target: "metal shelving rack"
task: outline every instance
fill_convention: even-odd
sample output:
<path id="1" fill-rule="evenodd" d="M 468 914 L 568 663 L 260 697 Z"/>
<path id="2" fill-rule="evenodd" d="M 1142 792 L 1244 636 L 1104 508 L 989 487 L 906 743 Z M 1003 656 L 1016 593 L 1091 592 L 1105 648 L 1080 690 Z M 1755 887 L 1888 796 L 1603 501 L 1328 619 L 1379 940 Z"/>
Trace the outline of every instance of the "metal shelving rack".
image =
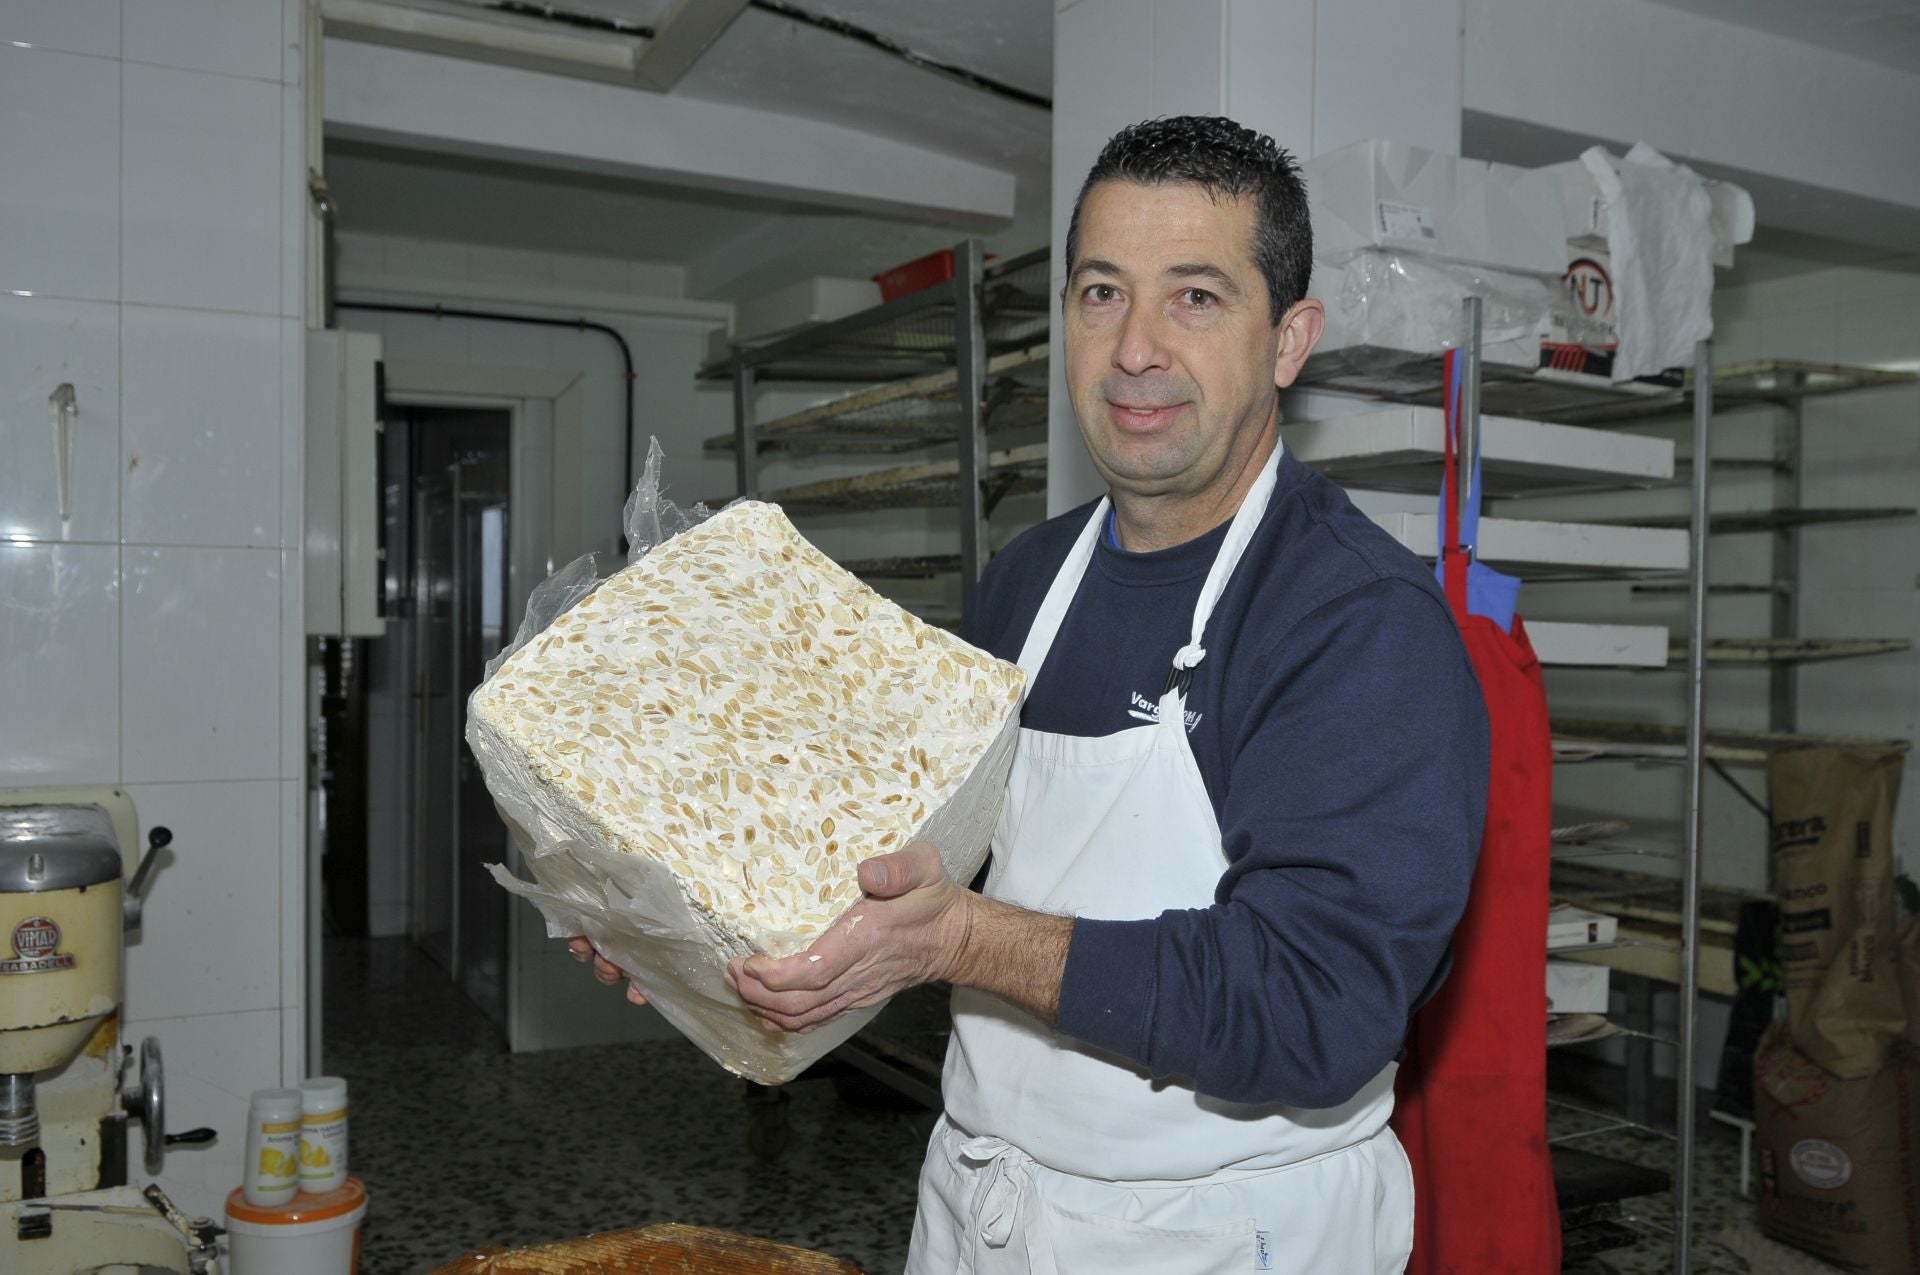
<path id="1" fill-rule="evenodd" d="M 1671 881 L 1624 872 L 1602 882 L 1556 855 L 1556 887 L 1570 886 L 1575 901 L 1621 914 L 1623 941 L 1605 963 L 1675 985 L 1682 1005 L 1676 1074 L 1675 1270 L 1690 1270 L 1699 994 L 1702 988 L 1732 994 L 1731 928 L 1742 894 L 1708 888 L 1703 879 L 1703 795 L 1708 770 L 1732 782 L 1728 764 L 1761 764 L 1780 749 L 1822 744 L 1906 748 L 1905 741 L 1865 740 L 1799 733 L 1793 715 L 1793 669 L 1803 663 L 1911 649 L 1907 639 L 1809 639 L 1797 637 L 1794 621 L 1798 527 L 1913 515 L 1910 509 L 1807 509 L 1800 504 L 1799 447 L 1806 398 L 1913 381 L 1911 373 L 1772 360 L 1714 369 L 1711 346 L 1702 342 L 1691 375 L 1673 391 L 1609 404 L 1597 402 L 1552 415 L 1567 422 L 1596 425 L 1691 415 L 1690 510 L 1683 517 L 1630 519 L 1639 526 L 1690 526 L 1693 553 L 1686 583 L 1638 583 L 1635 590 L 1688 593 L 1689 631 L 1684 648 L 1688 687 L 1687 721 L 1681 726 L 1558 717 L 1552 722 L 1557 761 L 1616 759 L 1680 761 L 1687 768 L 1685 834 L 1678 914 L 1648 905 L 1648 891 L 1671 893 Z M 1766 404 L 1784 413 L 1771 458 L 1742 466 L 1775 474 L 1774 509 L 1740 514 L 1710 514 L 1713 462 L 1709 438 L 1717 401 L 1726 408 Z M 1768 669 L 1771 681 L 1769 731 L 1711 730 L 1703 697 L 1708 664 Z M 1712 588 L 1706 583 L 1707 550 L 1713 535 L 1772 533 L 1774 576 L 1767 584 Z M 1772 596 L 1772 634 L 1763 638 L 1711 638 L 1705 605 L 1710 592 L 1744 592 Z M 1670 857 L 1665 848 L 1608 847 L 1611 829 L 1579 842 L 1575 858 L 1614 852 Z M 1629 1031 L 1629 1068 L 1646 1066 L 1651 1034 Z M 1711 923 L 1722 942 L 1703 942 L 1703 928 Z M 1643 983 L 1637 1007 L 1643 1014 L 1651 1001 Z M 1715 973 L 1703 975 L 1703 956 L 1714 958 Z M 1634 1106 L 1635 1083 L 1629 1076 L 1629 1108 Z"/>
<path id="2" fill-rule="evenodd" d="M 959 572 L 964 610 L 990 552 L 987 517 L 1007 493 L 1038 490 L 1044 482 L 1045 444 L 989 451 L 988 437 L 1044 427 L 1050 310 L 1046 249 L 988 263 L 979 241 L 968 240 L 953 248 L 953 278 L 891 302 L 769 342 L 740 347 L 727 359 L 702 369 L 702 379 L 730 379 L 734 389 L 733 433 L 707 440 L 708 452 L 733 454 L 738 494 L 774 500 L 793 513 L 951 505 L 957 507 L 958 555 L 906 575 Z M 763 485 L 762 461 L 784 454 L 891 455 L 951 447 L 953 456 L 770 490 Z M 864 387 L 771 421 L 757 418 L 755 386 L 774 383 L 861 383 Z M 869 563 L 871 578 L 905 578 L 899 570 Z"/>

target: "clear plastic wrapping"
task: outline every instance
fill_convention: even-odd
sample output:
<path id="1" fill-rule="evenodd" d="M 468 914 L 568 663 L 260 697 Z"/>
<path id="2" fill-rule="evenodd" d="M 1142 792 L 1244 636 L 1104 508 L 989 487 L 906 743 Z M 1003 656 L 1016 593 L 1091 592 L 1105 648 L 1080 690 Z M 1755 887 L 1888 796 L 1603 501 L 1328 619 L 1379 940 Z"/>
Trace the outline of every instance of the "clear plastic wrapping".
<path id="1" fill-rule="evenodd" d="M 1403 251 L 1367 248 L 1335 263 L 1317 263 L 1312 293 L 1327 307 L 1327 330 L 1317 349 L 1343 352 L 1362 365 L 1368 350 L 1391 352 L 1382 356 L 1402 360 L 1406 354 L 1435 355 L 1458 346 L 1464 334 L 1462 304 L 1470 294 L 1482 297 L 1482 357 L 1486 362 L 1532 368 L 1539 364 L 1541 343 L 1553 330 L 1556 318 L 1575 324 L 1563 287 L 1551 276 L 1495 270 Z"/>
<path id="2" fill-rule="evenodd" d="M 1019 672 L 908 616 L 806 547 L 768 505 L 735 505 L 713 520 L 701 507 L 684 512 L 661 497 L 657 443 L 626 513 L 632 553 L 628 569 L 610 588 L 590 559 L 569 564 L 531 595 L 526 622 L 473 697 L 466 735 L 533 880 L 520 880 L 499 864 L 489 868 L 503 886 L 537 906 L 552 937 L 583 935 L 633 980 L 668 1021 L 731 1071 L 770 1085 L 790 1079 L 863 1026 L 879 1008 L 852 1013 L 803 1036 L 766 1030 L 723 979 L 729 961 L 757 950 L 781 957 L 804 949 L 831 919 L 859 897 L 853 870 L 858 858 L 917 839 L 938 845 L 950 876 L 968 882 L 983 862 L 997 817 L 1018 728 Z M 854 597 L 865 622 L 822 621 L 821 643 L 892 642 L 902 661 L 927 660 L 929 676 L 893 682 L 945 686 L 962 665 L 969 694 L 946 713 L 938 702 L 900 745 L 927 760 L 927 788 L 914 775 L 915 801 L 887 809 L 904 822 L 878 847 L 879 807 L 859 819 L 837 806 L 836 859 L 807 869 L 820 875 L 820 911 L 789 930 L 775 922 L 787 913 L 768 905 L 756 925 L 714 898 L 712 865 L 729 868 L 721 850 L 737 859 L 743 881 L 755 866 L 732 832 L 714 833 L 722 803 L 682 805 L 695 844 L 672 845 L 634 822 L 634 809 L 660 809 L 660 782 L 645 767 L 647 745 L 583 709 L 577 734 L 545 753 L 512 725 L 522 718 L 538 722 L 531 670 L 563 632 L 578 633 L 589 615 L 617 642 L 634 642 L 666 598 L 634 591 L 682 552 L 635 566 L 679 532 L 705 525 L 686 545 L 722 541 L 722 528 L 773 527 L 797 544 L 791 579 L 817 579 L 828 608 Z M 722 794 L 732 778 L 741 794 L 793 780 L 791 771 L 766 769 L 767 748 L 810 748 L 803 736 L 733 749 L 728 760 L 698 763 L 719 769 Z M 702 645 L 684 657 L 716 670 L 713 681 L 747 680 L 748 658 L 740 653 Z M 644 669 L 632 675 L 610 660 L 605 683 L 649 712 Z M 875 760 L 858 753 L 864 766 L 846 772 L 843 790 L 858 805 L 860 771 L 880 790 L 896 775 L 864 767 Z M 589 779 L 564 769 L 584 748 L 604 750 Z M 807 676 L 836 673 L 814 645 Z M 747 567 L 708 579 L 752 578 Z M 543 644 L 517 662 L 511 657 L 535 642 Z M 632 793 L 648 783 L 656 788 L 639 800 Z M 614 809 L 607 791 L 626 794 Z"/>

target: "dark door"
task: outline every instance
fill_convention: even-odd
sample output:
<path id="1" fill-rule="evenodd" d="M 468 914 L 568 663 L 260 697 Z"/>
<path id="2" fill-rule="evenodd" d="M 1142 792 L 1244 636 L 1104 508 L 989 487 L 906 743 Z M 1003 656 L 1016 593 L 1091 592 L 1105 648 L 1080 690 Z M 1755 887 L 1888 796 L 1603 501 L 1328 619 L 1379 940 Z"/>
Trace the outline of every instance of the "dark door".
<path id="1" fill-rule="evenodd" d="M 508 577 L 510 417 L 503 411 L 414 407 L 408 413 L 412 460 L 411 571 L 413 660 L 413 937 L 492 1018 L 505 1023 L 509 899 L 483 867 L 506 858 L 507 837 L 465 741 L 466 701 L 512 628 L 505 613 Z"/>

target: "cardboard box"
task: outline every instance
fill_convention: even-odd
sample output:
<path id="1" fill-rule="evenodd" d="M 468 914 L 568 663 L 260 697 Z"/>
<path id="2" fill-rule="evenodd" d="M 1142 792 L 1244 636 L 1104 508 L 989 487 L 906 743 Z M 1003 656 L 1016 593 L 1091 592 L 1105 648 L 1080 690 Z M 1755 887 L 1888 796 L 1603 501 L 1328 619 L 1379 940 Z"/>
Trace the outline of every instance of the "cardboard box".
<path id="1" fill-rule="evenodd" d="M 1560 275 L 1566 263 L 1566 224 L 1557 183 L 1528 176 L 1533 171 L 1447 155 L 1396 142 L 1370 139 L 1307 160 L 1302 166 L 1314 229 L 1316 260 L 1337 264 L 1358 250 L 1384 248 L 1515 272 Z"/>
<path id="2" fill-rule="evenodd" d="M 1545 981 L 1549 1013 L 1606 1013 L 1609 1007 L 1610 971 L 1608 966 L 1577 961 L 1549 961 L 1545 965 Z"/>
<path id="3" fill-rule="evenodd" d="M 1549 916 L 1547 943 L 1548 950 L 1572 948 L 1616 941 L 1618 932 L 1618 918 L 1563 904 L 1552 909 Z"/>

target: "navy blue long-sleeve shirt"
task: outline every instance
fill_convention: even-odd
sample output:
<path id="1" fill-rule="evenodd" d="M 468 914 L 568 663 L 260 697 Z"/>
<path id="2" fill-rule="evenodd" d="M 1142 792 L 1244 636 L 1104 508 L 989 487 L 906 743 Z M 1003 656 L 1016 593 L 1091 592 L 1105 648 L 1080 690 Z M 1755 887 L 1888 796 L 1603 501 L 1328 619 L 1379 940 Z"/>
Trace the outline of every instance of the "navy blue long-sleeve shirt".
<path id="1" fill-rule="evenodd" d="M 1321 1108 L 1341 1106 L 1398 1053 L 1411 1012 L 1439 985 L 1476 860 L 1488 786 L 1488 727 L 1482 695 L 1454 622 L 1428 568 L 1355 509 L 1339 487 L 1283 454 L 1271 504 L 1208 624 L 1187 700 L 1188 737 L 1217 816 L 1227 863 L 1211 906 L 1131 920 L 1076 920 L 1061 991 L 1058 1028 L 1065 1034 L 1227 1102 Z M 1023 726 L 1052 733 L 1097 737 L 1150 721 L 1175 651 L 1187 642 L 1198 591 L 1227 531 L 1224 525 L 1193 541 L 1155 553 L 1129 554 L 1103 537 L 1023 710 Z M 971 641 L 1015 661 L 1043 596 L 1092 510 L 1090 504 L 1021 534 L 987 567 L 967 629 Z"/>

